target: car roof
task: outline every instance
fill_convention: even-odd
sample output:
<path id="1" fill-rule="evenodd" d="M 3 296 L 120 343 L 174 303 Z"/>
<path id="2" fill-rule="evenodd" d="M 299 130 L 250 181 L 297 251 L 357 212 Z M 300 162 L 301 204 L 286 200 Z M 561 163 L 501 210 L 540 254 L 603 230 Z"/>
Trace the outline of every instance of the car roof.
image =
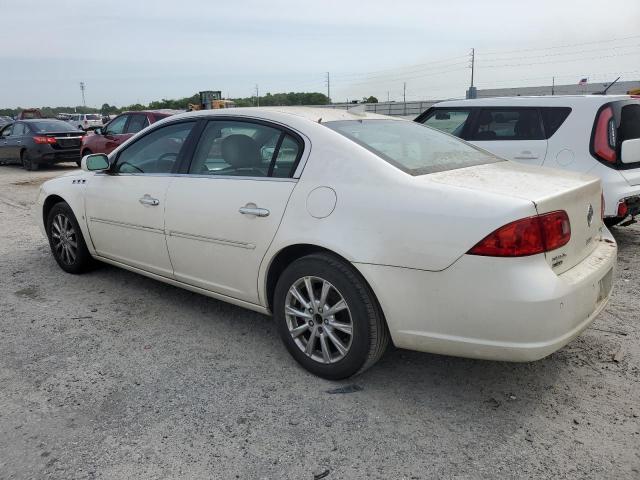
<path id="1" fill-rule="evenodd" d="M 497 97 L 474 99 L 454 100 L 439 102 L 433 105 L 434 107 L 451 106 L 449 107 L 474 106 L 508 106 L 512 105 L 517 106 L 569 106 L 583 104 L 601 104 L 618 100 L 628 100 L 634 98 L 628 95 L 548 95 L 546 96 L 519 96 Z"/>
<path id="2" fill-rule="evenodd" d="M 333 121 L 348 120 L 379 119 L 406 121 L 401 119 L 362 111 L 353 109 L 347 110 L 334 108 L 312 107 L 236 107 L 222 109 L 202 110 L 182 113 L 171 117 L 172 120 L 179 118 L 222 115 L 223 116 L 242 116 L 258 118 L 268 118 L 285 120 L 287 116 L 291 116 L 308 120 L 313 122 L 322 123 Z"/>

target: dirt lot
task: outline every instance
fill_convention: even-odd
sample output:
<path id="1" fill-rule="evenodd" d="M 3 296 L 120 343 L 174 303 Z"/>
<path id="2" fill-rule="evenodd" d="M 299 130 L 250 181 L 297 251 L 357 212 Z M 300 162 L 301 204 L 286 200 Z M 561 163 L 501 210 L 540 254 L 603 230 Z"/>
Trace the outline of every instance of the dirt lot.
<path id="1" fill-rule="evenodd" d="M 330 382 L 311 376 L 296 365 L 279 342 L 270 318 L 107 266 L 83 276 L 66 275 L 56 265 L 29 212 L 40 182 L 71 168 L 61 166 L 38 172 L 26 172 L 16 167 L 0 166 L 0 479 L 29 478 L 275 478 L 310 479 L 326 473 L 326 479 L 529 478 L 640 478 L 640 227 L 613 229 L 620 246 L 619 269 L 613 298 L 607 309 L 580 338 L 545 360 L 525 365 L 460 359 L 391 349 L 377 366 L 349 382 Z"/>

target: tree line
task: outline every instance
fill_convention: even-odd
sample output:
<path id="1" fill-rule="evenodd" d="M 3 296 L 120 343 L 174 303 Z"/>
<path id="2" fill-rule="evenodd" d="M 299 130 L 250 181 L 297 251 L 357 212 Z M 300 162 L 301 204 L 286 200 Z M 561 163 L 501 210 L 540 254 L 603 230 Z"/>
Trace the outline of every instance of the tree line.
<path id="1" fill-rule="evenodd" d="M 98 110 L 102 115 L 113 115 L 126 111 L 155 110 L 161 109 L 186 110 L 189 104 L 198 104 L 200 100 L 199 94 L 197 93 L 191 96 L 175 99 L 165 99 L 153 101 L 146 105 L 138 103 L 119 107 L 105 103 L 99 109 L 81 106 L 65 106 L 53 107 L 45 106 L 39 108 L 45 117 L 53 117 L 61 113 L 94 113 Z M 329 99 L 325 94 L 317 92 L 290 92 L 288 93 L 267 93 L 263 96 L 255 97 L 234 98 L 230 99 L 239 107 L 258 106 L 285 106 L 308 105 L 325 105 L 330 103 Z M 8 108 L 0 109 L 0 115 L 15 117 L 23 108 L 19 107 L 14 109 Z M 362 98 L 362 102 L 375 103 L 379 102 L 374 96 Z"/>

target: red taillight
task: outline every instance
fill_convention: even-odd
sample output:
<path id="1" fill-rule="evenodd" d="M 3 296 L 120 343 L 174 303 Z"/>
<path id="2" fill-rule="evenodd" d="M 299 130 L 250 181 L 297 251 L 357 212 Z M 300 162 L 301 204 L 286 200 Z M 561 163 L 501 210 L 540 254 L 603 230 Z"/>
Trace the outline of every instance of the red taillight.
<path id="1" fill-rule="evenodd" d="M 55 138 L 53 137 L 39 136 L 34 136 L 33 139 L 36 144 L 53 144 L 57 143 Z"/>
<path id="2" fill-rule="evenodd" d="M 626 217 L 628 213 L 628 207 L 626 203 L 627 202 L 623 200 L 618 204 L 617 215 L 619 217 Z"/>
<path id="3" fill-rule="evenodd" d="M 611 163 L 615 163 L 617 159 L 615 148 L 616 142 L 616 132 L 615 121 L 613 117 L 613 110 L 609 106 L 600 111 L 596 122 L 595 131 L 593 139 L 593 150 L 596 155 L 603 160 Z"/>
<path id="4" fill-rule="evenodd" d="M 544 214 L 525 218 L 510 223 L 496 230 L 473 247 L 468 253 L 472 255 L 503 257 L 517 257 L 533 255 L 557 249 L 567 244 L 571 237 L 571 230 L 569 218 L 565 211 L 556 211 Z"/>

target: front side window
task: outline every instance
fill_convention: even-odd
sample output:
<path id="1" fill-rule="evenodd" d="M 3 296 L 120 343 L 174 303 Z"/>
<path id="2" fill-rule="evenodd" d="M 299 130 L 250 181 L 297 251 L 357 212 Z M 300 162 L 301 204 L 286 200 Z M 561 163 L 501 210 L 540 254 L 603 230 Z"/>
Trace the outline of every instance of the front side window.
<path id="1" fill-rule="evenodd" d="M 405 172 L 412 175 L 420 175 L 501 161 L 501 159 L 451 136 L 424 126 L 419 123 L 399 120 L 350 120 L 327 122 L 323 124 L 369 150 L 396 167 Z"/>
<path id="2" fill-rule="evenodd" d="M 146 125 L 146 116 L 139 114 L 132 115 L 126 128 L 125 133 L 129 133 L 134 134 L 142 130 Z"/>
<path id="3" fill-rule="evenodd" d="M 18 123 L 14 125 L 12 136 L 24 136 L 26 132 L 25 133 L 25 128 L 24 124 L 20 123 Z"/>
<path id="4" fill-rule="evenodd" d="M 292 177 L 294 167 L 301 151 L 298 142 L 289 135 L 276 128 L 262 124 L 241 121 L 227 120 L 210 120 L 202 134 L 189 169 L 189 174 L 202 175 L 213 175 L 263 177 L 273 176 L 282 177 Z"/>
<path id="5" fill-rule="evenodd" d="M 0 137 L 4 138 L 10 136 L 12 133 L 13 125 L 9 125 L 2 129 L 2 130 L 0 134 Z"/>
<path id="6" fill-rule="evenodd" d="M 141 138 L 123 150 L 118 156 L 114 170 L 118 173 L 172 173 L 176 164 L 178 157 L 195 122 L 189 121 L 165 126 L 157 129 Z"/>
<path id="7" fill-rule="evenodd" d="M 124 132 L 124 128 L 128 118 L 128 115 L 123 115 L 116 118 L 108 124 L 105 130 L 105 134 L 116 135 L 122 134 Z"/>
<path id="8" fill-rule="evenodd" d="M 460 137 L 470 114 L 470 110 L 448 109 L 437 109 L 429 115 L 423 123 L 428 126 L 456 136 Z"/>
<path id="9" fill-rule="evenodd" d="M 484 108 L 480 111 L 473 130 L 470 135 L 470 140 L 482 141 L 499 140 L 540 140 L 544 139 L 538 109 L 534 108 L 528 109 L 501 109 L 499 108 L 493 109 Z"/>

